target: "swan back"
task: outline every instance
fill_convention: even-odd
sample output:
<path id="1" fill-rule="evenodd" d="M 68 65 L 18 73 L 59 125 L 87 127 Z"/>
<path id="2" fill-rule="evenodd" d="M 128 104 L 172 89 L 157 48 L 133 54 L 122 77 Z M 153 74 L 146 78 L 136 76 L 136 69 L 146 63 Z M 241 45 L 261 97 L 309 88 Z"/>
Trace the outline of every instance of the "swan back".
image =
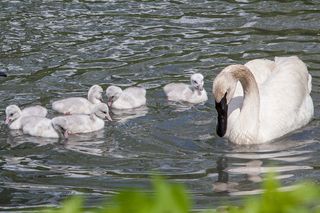
<path id="1" fill-rule="evenodd" d="M 53 138 L 59 138 L 60 136 L 56 129 L 54 128 L 50 119 L 44 117 L 34 116 L 24 116 L 26 117 L 22 117 L 21 122 L 22 130 L 24 134 L 28 134 L 32 136 L 44 137 Z"/>

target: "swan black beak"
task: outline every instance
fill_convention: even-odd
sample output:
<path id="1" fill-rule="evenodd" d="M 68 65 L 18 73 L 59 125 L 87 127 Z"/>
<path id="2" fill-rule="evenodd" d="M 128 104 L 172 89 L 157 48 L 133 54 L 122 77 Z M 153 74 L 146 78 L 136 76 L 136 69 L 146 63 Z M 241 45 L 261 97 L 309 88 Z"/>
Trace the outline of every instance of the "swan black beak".
<path id="1" fill-rule="evenodd" d="M 219 103 L 217 102 L 215 102 L 215 107 L 217 111 L 218 115 L 218 119 L 216 131 L 218 135 L 218 136 L 222 137 L 225 135 L 227 128 L 228 110 L 227 100 L 226 97 L 227 93 L 226 92 L 224 96 Z"/>

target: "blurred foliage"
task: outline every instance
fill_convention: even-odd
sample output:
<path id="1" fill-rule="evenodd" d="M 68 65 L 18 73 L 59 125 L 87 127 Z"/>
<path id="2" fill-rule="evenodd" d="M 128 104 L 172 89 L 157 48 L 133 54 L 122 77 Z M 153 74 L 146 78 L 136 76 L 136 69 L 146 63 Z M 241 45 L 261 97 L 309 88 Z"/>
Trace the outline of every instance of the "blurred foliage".
<path id="1" fill-rule="evenodd" d="M 65 201 L 60 208 L 52 208 L 43 210 L 43 212 L 50 213 L 75 213 L 82 212 L 105 213 L 184 213 L 191 212 L 192 205 L 187 193 L 183 186 L 176 184 L 170 184 L 158 177 L 153 179 L 153 193 L 148 193 L 133 189 L 121 192 L 115 196 L 112 203 L 95 209 L 84 209 L 83 204 L 83 199 L 80 197 L 74 197 Z M 273 175 L 269 175 L 263 185 L 264 192 L 260 195 L 250 197 L 245 201 L 243 206 L 239 207 L 232 206 L 226 207 L 220 207 L 215 210 L 203 210 L 198 212 L 209 213 L 320 213 L 320 186 L 312 183 L 303 183 L 285 190 L 280 188 L 279 182 L 275 179 Z"/>

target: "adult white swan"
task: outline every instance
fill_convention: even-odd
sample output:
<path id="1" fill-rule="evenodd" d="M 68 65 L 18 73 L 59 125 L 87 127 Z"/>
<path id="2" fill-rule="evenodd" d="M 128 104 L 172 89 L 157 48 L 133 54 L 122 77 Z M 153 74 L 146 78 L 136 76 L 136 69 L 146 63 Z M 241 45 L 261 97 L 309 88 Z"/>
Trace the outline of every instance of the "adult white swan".
<path id="1" fill-rule="evenodd" d="M 249 62 L 244 65 L 231 65 L 222 70 L 215 79 L 213 83 L 213 95 L 215 99 L 216 109 L 218 113 L 217 134 L 221 137 L 226 137 L 232 142 L 238 144 L 254 144 L 267 142 L 282 136 L 307 124 L 313 116 L 314 111 L 312 99 L 310 95 L 312 78 L 307 69 L 306 65 L 295 55 L 290 57 L 276 57 L 274 61 L 263 59 L 257 59 Z"/>
<path id="2" fill-rule="evenodd" d="M 96 105 L 102 102 L 102 97 L 103 89 L 98 85 L 94 85 L 89 89 L 88 94 L 88 99 L 81 97 L 72 97 L 56 101 L 52 103 L 52 108 L 56 111 L 66 114 L 90 114 L 95 106 Z"/>

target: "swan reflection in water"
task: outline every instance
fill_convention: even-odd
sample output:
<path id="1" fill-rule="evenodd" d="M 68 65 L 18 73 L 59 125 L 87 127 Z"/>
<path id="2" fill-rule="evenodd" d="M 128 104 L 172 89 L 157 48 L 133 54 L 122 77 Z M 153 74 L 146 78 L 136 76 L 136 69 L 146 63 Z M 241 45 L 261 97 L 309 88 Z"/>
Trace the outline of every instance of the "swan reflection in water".
<path id="1" fill-rule="evenodd" d="M 141 106 L 141 107 L 130 109 L 112 109 L 112 118 L 117 121 L 121 123 L 126 123 L 128 120 L 144 116 L 148 113 L 148 107 L 144 106 Z"/>
<path id="2" fill-rule="evenodd" d="M 213 191 L 218 192 L 227 192 L 231 195 L 244 195 L 257 194 L 262 193 L 260 189 L 247 190 L 249 189 L 241 190 L 244 186 L 248 185 L 248 181 L 252 183 L 258 183 L 262 181 L 265 174 L 269 172 L 278 172 L 277 179 L 287 179 L 295 176 L 297 171 L 313 169 L 311 165 L 310 167 L 305 161 L 312 157 L 311 154 L 315 151 L 306 151 L 304 147 L 313 145 L 315 140 L 294 140 L 287 138 L 288 139 L 283 139 L 276 142 L 250 146 L 237 146 L 230 152 L 220 157 L 217 161 L 218 180 L 213 183 Z M 235 175 L 239 178 L 239 175 L 245 175 L 246 179 L 244 180 L 234 182 L 230 178 Z"/>

